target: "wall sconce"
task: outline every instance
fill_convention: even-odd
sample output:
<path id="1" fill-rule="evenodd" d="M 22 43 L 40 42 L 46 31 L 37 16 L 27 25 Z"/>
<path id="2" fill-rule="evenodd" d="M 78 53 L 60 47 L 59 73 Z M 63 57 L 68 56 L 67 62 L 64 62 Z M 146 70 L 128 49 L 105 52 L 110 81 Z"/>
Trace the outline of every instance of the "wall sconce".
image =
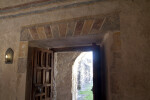
<path id="1" fill-rule="evenodd" d="M 10 48 L 8 49 L 7 50 L 5 54 L 5 63 L 8 64 L 12 64 L 13 62 L 14 51 Z"/>

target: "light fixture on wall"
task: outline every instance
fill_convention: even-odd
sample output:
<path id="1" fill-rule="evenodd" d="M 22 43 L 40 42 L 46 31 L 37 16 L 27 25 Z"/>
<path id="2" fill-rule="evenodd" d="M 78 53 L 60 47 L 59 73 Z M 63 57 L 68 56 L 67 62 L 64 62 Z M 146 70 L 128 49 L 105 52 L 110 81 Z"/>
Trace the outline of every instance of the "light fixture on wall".
<path id="1" fill-rule="evenodd" d="M 8 48 L 5 54 L 5 63 L 8 64 L 12 64 L 13 62 L 14 51 L 10 48 Z"/>

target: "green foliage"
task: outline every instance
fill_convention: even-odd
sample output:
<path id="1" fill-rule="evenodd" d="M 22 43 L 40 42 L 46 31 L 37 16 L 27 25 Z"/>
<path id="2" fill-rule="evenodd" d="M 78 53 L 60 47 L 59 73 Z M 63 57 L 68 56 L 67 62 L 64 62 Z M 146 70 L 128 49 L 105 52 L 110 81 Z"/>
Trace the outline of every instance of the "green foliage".
<path id="1" fill-rule="evenodd" d="M 83 95 L 85 95 L 85 96 L 84 100 L 93 100 L 93 92 L 91 91 L 92 87 L 92 85 L 87 86 L 87 89 L 84 91 L 80 91 L 79 93 Z"/>

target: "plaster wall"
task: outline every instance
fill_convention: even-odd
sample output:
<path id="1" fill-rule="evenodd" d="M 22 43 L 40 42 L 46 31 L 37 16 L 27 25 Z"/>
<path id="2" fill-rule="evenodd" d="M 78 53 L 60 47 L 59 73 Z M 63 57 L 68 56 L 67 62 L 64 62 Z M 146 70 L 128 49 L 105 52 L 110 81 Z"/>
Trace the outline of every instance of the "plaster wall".
<path id="1" fill-rule="evenodd" d="M 19 46 L 21 27 L 32 24 L 42 23 L 54 21 L 74 18 L 83 16 L 100 15 L 112 13 L 113 11 L 120 10 L 120 38 L 121 44 L 119 50 L 119 54 L 115 56 L 115 49 L 113 52 L 112 49 L 113 47 L 112 42 L 108 41 L 105 45 L 107 49 L 106 53 L 110 54 L 108 58 L 110 63 L 109 62 L 108 69 L 109 73 L 108 77 L 109 81 L 109 100 L 149 100 L 150 98 L 149 94 L 150 90 L 150 82 L 149 78 L 150 74 L 150 45 L 150 23 L 149 25 L 150 19 L 150 2 L 147 0 L 125 0 L 127 1 L 121 0 L 109 0 L 111 1 L 82 6 L 75 8 L 64 9 L 58 10 L 37 14 L 33 14 L 12 18 L 1 18 L 0 21 L 0 81 L 0 100 L 25 100 L 25 93 L 26 73 L 18 72 L 18 68 L 17 63 Z M 5 58 L 5 52 L 10 46 L 14 51 L 14 63 L 10 65 L 6 65 L 4 61 L 5 61 L 4 56 Z M 0 3 L 3 7 L 7 4 Z M 113 62 L 113 58 L 117 58 L 117 60 Z"/>
<path id="2" fill-rule="evenodd" d="M 48 0 L 12 0 L 10 1 L 10 0 L 0 0 L 0 8 L 14 7 L 13 6 L 23 5 L 24 4 L 30 3 L 33 4 L 33 3 L 44 2 L 44 1 L 48 1 Z M 58 2 L 58 1 L 61 1 L 62 2 L 62 1 L 75 1 L 78 2 L 79 0 L 51 0 L 51 2 Z M 84 0 L 82 0 L 83 2 Z M 80 1 L 81 1 L 81 0 Z"/>
<path id="3" fill-rule="evenodd" d="M 126 100 L 146 100 L 150 99 L 150 96 L 148 95 L 150 91 L 150 82 L 149 78 L 150 74 L 150 30 L 150 12 L 150 2 L 148 1 L 142 1 L 142 3 L 140 0 L 133 2 L 130 7 L 128 6 L 130 3 L 131 2 L 123 4 L 123 7 L 127 9 L 123 11 L 120 16 L 121 24 L 121 38 L 122 46 L 121 50 L 122 58 L 122 65 L 115 68 L 119 69 L 116 74 L 114 72 L 114 76 L 118 76 L 118 85 L 120 88 L 118 92 L 116 93 L 119 94 L 114 96 L 119 98 L 116 99 L 120 100 L 119 99 L 123 98 Z M 119 74 L 120 72 L 120 76 Z"/>
<path id="4" fill-rule="evenodd" d="M 106 10 L 102 12 L 99 12 L 99 10 L 101 6 L 98 5 L 102 3 L 96 3 L 98 4 L 90 5 L 92 6 L 88 5 L 82 6 L 75 8 L 64 9 L 48 12 L 37 14 L 32 14 L 25 16 L 18 17 L 12 18 L 1 18 L 0 21 L 0 81 L 0 100 L 25 100 L 25 94 L 26 74 L 26 68 L 23 68 L 23 71 L 21 72 L 18 71 L 18 64 L 17 66 L 18 60 L 19 50 L 20 34 L 22 27 L 28 25 L 42 23 L 58 21 L 59 20 L 70 19 L 78 17 L 93 15 L 110 13 L 114 11 L 116 8 L 116 3 L 114 7 L 110 7 Z M 13 64 L 5 64 L 5 52 L 7 49 L 8 48 L 12 48 L 14 51 L 14 60 Z M 111 5 L 111 3 L 104 3 L 105 7 L 107 7 L 107 5 Z M 101 8 L 104 9 L 104 7 Z"/>
<path id="5" fill-rule="evenodd" d="M 1 0 L 0 3 L 0 8 L 8 7 L 11 6 L 15 6 L 20 4 L 29 3 L 27 2 L 39 1 L 37 0 L 10 0 L 12 1 L 8 0 Z"/>
<path id="6" fill-rule="evenodd" d="M 150 2 L 148 1 L 141 1 L 143 2 L 137 1 L 130 2 L 132 1 L 128 2 L 121 3 L 120 24 L 120 33 L 112 32 L 107 32 L 109 33 L 105 36 L 105 40 L 106 39 L 104 43 L 105 51 L 108 76 L 108 96 L 109 100 L 149 100 L 150 98 L 149 94 L 150 90 L 150 83 L 149 79 L 150 71 L 149 73 L 150 67 L 150 37 L 150 33 L 149 35 L 150 29 L 150 23 L 149 25 L 150 19 L 150 12 L 149 14 L 150 8 Z"/>

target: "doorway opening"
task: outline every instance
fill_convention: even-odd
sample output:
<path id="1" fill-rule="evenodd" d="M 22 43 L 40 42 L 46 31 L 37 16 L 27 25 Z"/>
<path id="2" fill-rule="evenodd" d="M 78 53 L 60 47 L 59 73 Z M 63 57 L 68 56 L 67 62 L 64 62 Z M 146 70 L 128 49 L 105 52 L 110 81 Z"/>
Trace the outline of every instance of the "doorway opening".
<path id="1" fill-rule="evenodd" d="M 96 45 L 91 45 L 93 46 L 77 47 L 57 48 L 53 48 L 50 50 L 48 49 L 39 49 L 45 52 L 45 50 L 50 52 L 51 51 L 53 56 L 52 59 L 53 67 L 53 71 L 51 77 L 49 74 L 49 78 L 52 80 L 50 84 L 45 84 L 46 75 L 41 72 L 37 76 L 35 73 L 35 78 L 39 79 L 41 84 L 37 85 L 44 86 L 48 87 L 51 86 L 51 92 L 45 94 L 51 94 L 50 98 L 48 99 L 44 97 L 47 100 L 51 99 L 62 100 L 100 100 L 100 98 L 104 98 L 103 100 L 107 100 L 104 97 L 105 96 L 104 85 L 104 75 L 103 75 L 105 72 L 102 66 L 101 59 L 100 46 Z M 30 82 L 28 81 L 27 87 L 26 91 L 30 91 L 31 92 L 27 92 L 26 96 L 28 96 L 28 98 L 35 98 L 34 92 L 35 90 L 33 85 L 34 83 L 34 77 L 33 69 L 29 66 L 27 75 L 27 80 L 31 80 L 32 81 Z M 37 62 L 33 60 L 40 60 L 42 61 L 41 66 L 42 63 L 42 69 L 38 67 L 38 69 L 43 70 L 52 70 L 44 67 L 43 68 L 43 60 L 44 60 L 46 56 L 42 55 L 46 53 L 44 53 L 40 56 L 37 54 L 35 57 L 41 58 L 40 59 L 35 59 L 30 55 L 36 53 L 35 51 L 29 49 L 29 54 L 31 58 L 28 58 L 28 62 L 32 67 L 33 63 Z M 37 89 L 40 94 L 40 99 L 43 95 L 42 91 L 43 92 L 45 92 L 45 90 Z M 76 65 L 81 65 L 76 67 L 75 68 Z M 89 68 L 90 72 L 87 72 Z M 31 79 L 32 74 L 33 78 Z M 52 84 L 53 86 L 50 85 Z"/>
<path id="2" fill-rule="evenodd" d="M 89 52 L 82 52 L 76 59 L 73 66 L 72 77 L 73 81 L 72 79 L 72 85 L 73 89 L 72 90 L 73 96 L 73 100 L 93 100 L 93 94 L 92 90 L 93 86 L 93 52 L 91 51 L 87 51 Z"/>

